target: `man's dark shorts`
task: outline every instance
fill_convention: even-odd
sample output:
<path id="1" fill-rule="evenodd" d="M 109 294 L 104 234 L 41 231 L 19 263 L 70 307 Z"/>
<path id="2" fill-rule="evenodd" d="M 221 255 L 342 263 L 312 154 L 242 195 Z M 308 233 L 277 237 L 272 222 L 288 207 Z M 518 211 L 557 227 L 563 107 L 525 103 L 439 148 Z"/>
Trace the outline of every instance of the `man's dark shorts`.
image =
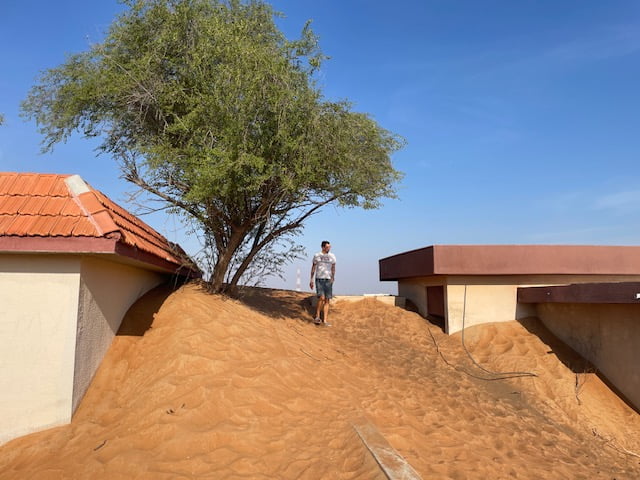
<path id="1" fill-rule="evenodd" d="M 332 299 L 332 281 L 329 279 L 316 278 L 315 281 L 316 291 L 318 297 L 323 297 L 326 299 Z"/>

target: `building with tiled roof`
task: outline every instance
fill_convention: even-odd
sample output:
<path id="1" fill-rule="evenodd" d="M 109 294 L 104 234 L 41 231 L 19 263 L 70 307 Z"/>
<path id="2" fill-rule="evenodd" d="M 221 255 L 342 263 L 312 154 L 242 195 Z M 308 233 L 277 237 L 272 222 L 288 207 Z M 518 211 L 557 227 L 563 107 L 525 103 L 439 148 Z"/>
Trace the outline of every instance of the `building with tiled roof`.
<path id="1" fill-rule="evenodd" d="M 0 173 L 0 315 L 4 333 L 0 340 L 0 443 L 24 434 L 69 422 L 114 337 L 127 310 L 144 293 L 162 283 L 198 276 L 199 272 L 183 251 L 152 228 L 75 175 L 19 173 Z"/>
<path id="2" fill-rule="evenodd" d="M 167 272 L 185 274 L 192 265 L 189 259 L 177 245 L 173 244 L 141 220 L 128 212 L 99 191 L 92 188 L 77 175 L 34 174 L 28 173 L 0 173 L 0 251 L 66 252 L 104 254 L 113 254 L 128 258 L 132 261 L 141 262 Z"/>

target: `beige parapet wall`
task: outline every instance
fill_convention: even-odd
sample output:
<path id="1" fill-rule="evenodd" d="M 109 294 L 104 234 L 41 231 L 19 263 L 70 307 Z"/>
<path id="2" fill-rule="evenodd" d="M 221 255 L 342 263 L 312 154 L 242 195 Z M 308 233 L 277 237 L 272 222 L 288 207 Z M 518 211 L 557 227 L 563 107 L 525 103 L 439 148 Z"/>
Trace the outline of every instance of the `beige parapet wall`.
<path id="1" fill-rule="evenodd" d="M 0 274 L 0 444 L 25 434 L 68 423 L 85 393 L 129 306 L 145 292 L 162 281 L 163 277 L 159 274 L 127 265 L 103 260 L 96 256 L 11 254 L 0 256 L 1 269 Z"/>
<path id="2" fill-rule="evenodd" d="M 383 303 L 388 305 L 401 307 L 403 308 L 405 307 L 406 299 L 398 296 L 385 294 L 366 294 L 362 295 L 344 295 L 336 296 L 335 299 L 337 302 L 342 301 L 353 302 L 362 300 L 367 299 L 372 299 Z"/>
<path id="3" fill-rule="evenodd" d="M 635 408 L 640 410 L 640 351 L 640 304 L 541 303 L 537 305 L 537 315 L 549 330 L 589 361 L 606 377 Z"/>
<path id="4" fill-rule="evenodd" d="M 405 307 L 406 299 L 398 296 L 385 294 L 365 294 L 363 295 L 340 295 L 334 296 L 331 300 L 331 304 L 344 301 L 349 302 L 354 302 L 366 299 L 371 299 L 382 302 L 382 303 L 393 306 L 397 306 L 403 308 Z M 311 302 L 314 307 L 317 305 L 317 296 L 311 296 Z"/>

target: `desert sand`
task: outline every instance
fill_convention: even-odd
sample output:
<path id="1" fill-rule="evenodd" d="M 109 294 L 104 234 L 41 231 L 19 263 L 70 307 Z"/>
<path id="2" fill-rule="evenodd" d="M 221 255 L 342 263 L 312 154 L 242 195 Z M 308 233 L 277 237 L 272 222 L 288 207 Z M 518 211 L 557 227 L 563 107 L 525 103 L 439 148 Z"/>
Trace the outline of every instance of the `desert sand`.
<path id="1" fill-rule="evenodd" d="M 617 397 L 588 365 L 549 334 L 536 319 L 476 326 L 451 337 L 418 314 L 369 299 L 356 302 L 336 302 L 332 308 L 332 327 L 314 326 L 308 293 L 248 288 L 238 300 L 208 294 L 192 283 L 172 293 L 166 288 L 155 289 L 133 305 L 71 424 L 19 438 L 0 447 L 0 479 L 56 479 L 60 478 L 107 479 L 384 479 L 388 477 L 359 433 L 365 427 L 376 433 L 424 479 L 640 479 L 640 415 Z"/>

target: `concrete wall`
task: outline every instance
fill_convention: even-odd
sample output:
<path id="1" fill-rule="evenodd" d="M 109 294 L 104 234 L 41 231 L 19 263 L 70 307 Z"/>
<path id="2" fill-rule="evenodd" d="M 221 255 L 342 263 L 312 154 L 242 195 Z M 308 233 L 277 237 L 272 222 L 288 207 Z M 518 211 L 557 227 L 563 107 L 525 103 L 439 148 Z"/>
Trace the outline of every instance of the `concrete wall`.
<path id="1" fill-rule="evenodd" d="M 449 335 L 460 331 L 463 327 L 492 322 L 509 321 L 535 315 L 534 305 L 518 305 L 517 300 L 517 287 L 524 286 L 564 285 L 572 283 L 638 281 L 640 276 L 602 275 L 495 275 L 470 275 L 466 276 L 449 275 L 422 277 L 399 281 L 398 294 L 412 301 L 422 315 L 426 315 L 427 309 L 426 286 L 445 285 L 445 330 Z"/>
<path id="2" fill-rule="evenodd" d="M 31 432 L 67 423 L 71 420 L 72 410 L 73 373 L 75 357 L 77 311 L 80 276 L 80 258 L 38 255 L 0 255 L 0 443 Z"/>
<path id="3" fill-rule="evenodd" d="M 640 305 L 632 304 L 583 304 L 546 303 L 537 305 L 537 315 L 552 332 L 595 366 L 636 408 L 640 410 L 640 371 L 638 367 L 640 361 Z"/>
<path id="4" fill-rule="evenodd" d="M 446 277 L 420 277 L 399 281 L 398 284 L 398 296 L 408 299 L 415 305 L 421 315 L 426 317 L 427 313 L 427 303 L 426 286 L 441 286 L 446 284 Z M 446 290 L 445 292 L 445 306 L 446 304 Z"/>
<path id="5" fill-rule="evenodd" d="M 127 310 L 135 300 L 165 279 L 161 274 L 106 260 L 97 256 L 11 254 L 0 256 L 0 444 L 26 434 L 69 423 L 114 337 Z"/>
<path id="6" fill-rule="evenodd" d="M 490 322 L 514 320 L 514 319 L 533 315 L 533 307 L 529 313 L 518 312 L 516 300 L 518 286 L 506 284 L 476 284 L 469 282 L 464 284 L 450 284 L 446 286 L 445 303 L 447 312 L 445 325 L 447 333 L 452 334 L 470 326 Z"/>
<path id="7" fill-rule="evenodd" d="M 82 258 L 78 314 L 72 408 L 76 410 L 105 354 L 108 350 L 126 312 L 133 303 L 145 293 L 165 280 L 161 274 L 110 261 L 96 257 L 87 256 Z"/>

